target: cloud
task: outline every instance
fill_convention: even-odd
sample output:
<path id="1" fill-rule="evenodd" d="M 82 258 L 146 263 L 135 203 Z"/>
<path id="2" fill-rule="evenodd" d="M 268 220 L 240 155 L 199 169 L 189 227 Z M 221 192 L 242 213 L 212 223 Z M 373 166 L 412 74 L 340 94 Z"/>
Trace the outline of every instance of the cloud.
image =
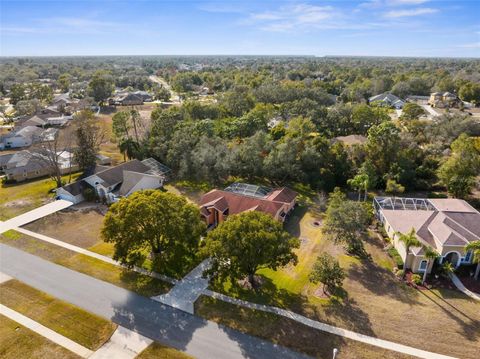
<path id="1" fill-rule="evenodd" d="M 365 8 L 367 9 L 372 8 L 376 8 L 395 7 L 409 5 L 420 5 L 430 1 L 431 0 L 369 0 L 358 5 L 358 8 Z"/>
<path id="2" fill-rule="evenodd" d="M 384 12 L 384 17 L 389 18 L 393 18 L 410 17 L 419 16 L 428 14 L 432 14 L 438 12 L 438 9 L 430 8 L 415 8 L 417 9 L 399 10 L 392 10 L 385 13 Z"/>
<path id="3" fill-rule="evenodd" d="M 331 6 L 319 6 L 302 3 L 293 5 L 283 6 L 276 10 L 256 13 L 251 13 L 249 17 L 242 23 L 247 24 L 257 24 L 262 30 L 276 32 L 281 32 L 297 30 L 306 31 L 313 29 L 318 29 L 341 28 L 346 26 L 343 21 L 343 15 L 337 10 Z"/>
<path id="4" fill-rule="evenodd" d="M 471 43 L 470 43 L 459 45 L 457 46 L 461 48 L 474 49 L 480 49 L 480 41 L 477 42 Z"/>

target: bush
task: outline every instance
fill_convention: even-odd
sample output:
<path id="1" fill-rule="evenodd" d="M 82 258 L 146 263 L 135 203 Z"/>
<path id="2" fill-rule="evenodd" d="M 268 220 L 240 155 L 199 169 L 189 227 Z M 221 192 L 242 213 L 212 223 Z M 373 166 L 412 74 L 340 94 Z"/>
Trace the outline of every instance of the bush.
<path id="1" fill-rule="evenodd" d="M 96 195 L 95 191 L 91 188 L 87 188 L 83 190 L 83 195 L 86 200 L 91 202 L 96 200 Z"/>
<path id="2" fill-rule="evenodd" d="M 397 250 L 392 246 L 387 251 L 387 252 L 391 258 L 395 260 L 396 265 L 399 269 L 403 269 L 404 264 L 402 259 Z"/>
<path id="3" fill-rule="evenodd" d="M 398 270 L 395 272 L 395 275 L 399 278 L 403 278 L 404 274 L 404 270 L 402 269 Z"/>
<path id="4" fill-rule="evenodd" d="M 417 285 L 421 285 L 422 283 L 422 277 L 418 274 L 413 274 L 411 278 L 412 282 L 416 284 Z"/>

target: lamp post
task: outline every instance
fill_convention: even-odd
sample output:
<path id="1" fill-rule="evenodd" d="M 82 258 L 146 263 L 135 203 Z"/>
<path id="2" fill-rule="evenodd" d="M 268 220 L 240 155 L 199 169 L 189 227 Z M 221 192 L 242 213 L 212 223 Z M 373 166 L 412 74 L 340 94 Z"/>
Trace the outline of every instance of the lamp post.
<path id="1" fill-rule="evenodd" d="M 333 359 L 335 359 L 338 352 L 338 350 L 339 349 L 335 348 L 333 350 Z"/>

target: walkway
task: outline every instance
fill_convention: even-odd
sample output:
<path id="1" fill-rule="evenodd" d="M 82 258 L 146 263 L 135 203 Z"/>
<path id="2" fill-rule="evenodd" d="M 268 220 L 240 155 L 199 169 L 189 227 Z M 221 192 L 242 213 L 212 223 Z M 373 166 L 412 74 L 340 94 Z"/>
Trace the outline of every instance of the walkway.
<path id="1" fill-rule="evenodd" d="M 107 256 L 102 255 L 74 245 L 55 239 L 51 237 L 34 232 L 28 230 L 23 228 L 13 228 L 14 230 L 27 235 L 41 240 L 64 248 L 72 251 L 78 253 L 88 256 L 113 265 L 118 266 L 124 267 L 122 264 Z M 143 268 L 137 267 L 129 268 L 129 269 L 142 274 L 149 276 L 174 284 L 178 281 L 174 279 L 166 276 L 159 273 L 149 271 Z"/>
<path id="2" fill-rule="evenodd" d="M 119 326 L 112 336 L 103 346 L 90 356 L 90 359 L 133 359 L 145 349 L 154 341 L 137 333 L 123 327 Z"/>
<path id="3" fill-rule="evenodd" d="M 84 309 L 165 345 L 181 350 L 198 359 L 220 358 L 224 359 L 257 358 L 309 358 L 304 355 L 262 339 L 254 337 L 165 305 L 127 290 L 63 267 L 6 245 L 0 243 L 0 271 L 46 293 Z"/>
<path id="4" fill-rule="evenodd" d="M 33 320 L 5 306 L 0 304 L 0 314 L 5 316 L 40 335 L 55 343 L 80 356 L 84 358 L 87 358 L 91 356 L 93 352 L 77 343 L 63 336 Z"/>
<path id="5" fill-rule="evenodd" d="M 207 278 L 203 278 L 203 272 L 209 267 L 210 261 L 207 259 L 202 262 L 174 286 L 168 293 L 151 298 L 162 303 L 184 311 L 191 314 L 194 314 L 194 303 L 198 298 L 208 287 L 209 282 Z"/>
<path id="6" fill-rule="evenodd" d="M 466 295 L 476 300 L 480 301 L 480 295 L 471 291 L 464 286 L 464 285 L 458 277 L 453 273 L 451 273 L 450 276 L 453 283 L 457 288 L 459 290 L 465 294 Z"/>
<path id="7" fill-rule="evenodd" d="M 3 222 L 0 222 L 0 234 L 14 228 L 19 227 L 56 212 L 66 208 L 74 204 L 68 201 L 62 200 L 57 200 L 25 213 Z"/>

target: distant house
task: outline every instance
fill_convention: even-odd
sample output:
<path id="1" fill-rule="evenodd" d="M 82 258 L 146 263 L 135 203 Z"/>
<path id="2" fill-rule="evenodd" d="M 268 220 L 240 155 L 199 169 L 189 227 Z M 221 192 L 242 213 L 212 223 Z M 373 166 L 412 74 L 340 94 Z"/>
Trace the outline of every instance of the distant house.
<path id="1" fill-rule="evenodd" d="M 460 107 L 462 102 L 455 94 L 448 92 L 435 92 L 430 95 L 428 102 L 429 106 L 440 108 L 449 108 Z"/>
<path id="2" fill-rule="evenodd" d="M 140 97 L 145 102 L 151 102 L 153 100 L 152 95 L 145 91 L 134 91 L 133 94 Z"/>
<path id="3" fill-rule="evenodd" d="M 367 137 L 366 137 L 362 135 L 358 135 L 352 134 L 354 135 L 343 136 L 339 136 L 335 138 L 335 140 L 341 142 L 346 145 L 348 146 L 357 145 L 361 145 L 367 142 Z"/>
<path id="4" fill-rule="evenodd" d="M 107 203 L 113 203 L 117 201 L 122 197 L 126 197 L 136 191 L 146 189 L 153 189 L 162 188 L 170 173 L 170 169 L 152 158 L 150 158 L 142 161 L 136 160 L 129 161 L 113 167 L 106 167 L 79 181 L 84 183 L 81 184 L 65 186 L 57 191 L 57 197 L 63 199 L 78 203 L 84 200 L 83 196 L 79 191 L 85 188 L 92 188 L 99 198 L 104 198 Z"/>
<path id="5" fill-rule="evenodd" d="M 34 126 L 26 126 L 17 130 L 6 135 L 0 139 L 0 149 L 7 148 L 18 148 L 31 146 L 32 144 L 50 141 L 54 141 L 58 133 L 57 129 L 50 128 L 48 129 L 44 129 Z"/>
<path id="6" fill-rule="evenodd" d="M 427 267 L 428 262 L 424 256 L 424 246 L 428 246 L 434 249 L 439 255 L 438 263 L 450 262 L 455 267 L 466 264 L 472 264 L 473 253 L 464 249 L 472 241 L 480 240 L 480 213 L 466 202 L 459 199 L 432 199 L 377 197 L 373 200 L 376 216 L 383 225 L 388 235 L 393 241 L 395 247 L 405 263 L 405 267 L 415 272 L 431 271 L 433 263 Z M 398 232 L 407 233 L 413 228 L 417 238 L 423 246 L 411 248 L 407 254 L 403 242 L 399 241 Z"/>
<path id="7" fill-rule="evenodd" d="M 21 150 L 15 153 L 0 156 L 0 170 L 4 173 L 7 180 L 11 181 L 20 182 L 31 179 L 47 176 L 52 173 L 52 168 L 45 153 L 38 151 Z M 72 162 L 73 156 L 70 152 L 62 151 L 56 154 L 57 156 L 61 174 L 66 174 L 72 172 L 78 171 L 78 166 Z"/>
<path id="8" fill-rule="evenodd" d="M 63 115 L 59 117 L 48 117 L 46 120 L 46 125 L 50 126 L 54 126 L 63 127 L 73 120 L 73 116 L 65 116 Z"/>
<path id="9" fill-rule="evenodd" d="M 285 221 L 288 215 L 294 209 L 297 193 L 286 187 L 274 189 L 249 184 L 239 183 L 235 183 L 223 190 L 213 190 L 202 196 L 200 203 L 200 211 L 208 227 L 213 227 L 222 222 L 230 215 L 236 214 L 248 211 L 260 211 L 269 214 L 275 219 L 281 222 Z"/>
<path id="10" fill-rule="evenodd" d="M 384 93 L 369 98 L 369 103 L 372 104 L 376 104 L 387 107 L 391 107 L 397 109 L 402 109 L 405 103 L 405 102 L 396 96 L 390 93 Z"/>
<path id="11" fill-rule="evenodd" d="M 144 101 L 143 97 L 142 95 L 131 92 L 120 92 L 108 100 L 109 104 L 109 105 L 120 106 L 125 106 L 142 105 Z"/>

